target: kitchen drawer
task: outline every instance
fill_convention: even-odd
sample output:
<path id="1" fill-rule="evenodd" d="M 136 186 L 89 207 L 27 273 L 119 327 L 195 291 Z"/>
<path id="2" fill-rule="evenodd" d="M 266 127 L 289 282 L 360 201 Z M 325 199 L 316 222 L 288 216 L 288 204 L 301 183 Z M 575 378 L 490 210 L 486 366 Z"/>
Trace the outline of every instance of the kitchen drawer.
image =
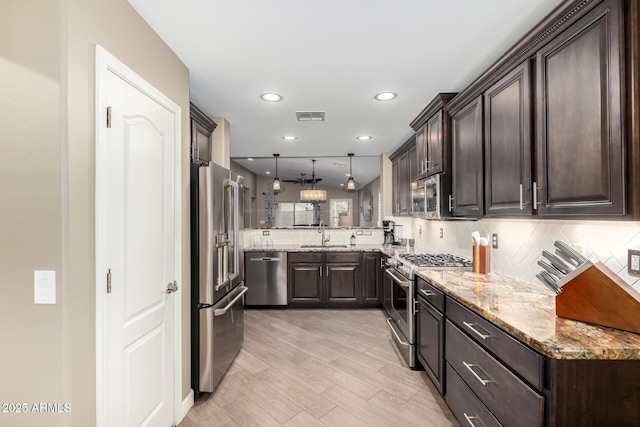
<path id="1" fill-rule="evenodd" d="M 501 425 L 486 407 L 471 390 L 450 365 L 446 364 L 447 391 L 445 399 L 451 410 L 462 426 L 471 426 L 500 427 Z"/>
<path id="2" fill-rule="evenodd" d="M 446 320 L 445 332 L 447 339 L 445 353 L 447 362 L 460 376 L 469 387 L 493 414 L 500 423 L 507 426 L 539 426 L 543 425 L 544 403 L 544 398 L 516 376 L 506 367 L 484 350 L 451 322 Z"/>
<path id="3" fill-rule="evenodd" d="M 491 323 L 454 300 L 449 298 L 447 302 L 447 317 L 481 345 L 507 365 L 526 381 L 540 391 L 543 387 L 544 357 L 512 337 Z"/>
<path id="4" fill-rule="evenodd" d="M 360 252 L 326 252 L 326 263 L 360 263 Z"/>
<path id="5" fill-rule="evenodd" d="M 417 282 L 417 295 L 428 301 L 432 305 L 438 310 L 443 314 L 445 310 L 445 295 L 443 292 L 436 288 L 426 281 L 418 277 Z"/>
<path id="6" fill-rule="evenodd" d="M 319 252 L 290 252 L 288 255 L 288 259 L 289 263 L 303 263 L 307 262 L 314 263 L 323 263 L 323 253 Z"/>

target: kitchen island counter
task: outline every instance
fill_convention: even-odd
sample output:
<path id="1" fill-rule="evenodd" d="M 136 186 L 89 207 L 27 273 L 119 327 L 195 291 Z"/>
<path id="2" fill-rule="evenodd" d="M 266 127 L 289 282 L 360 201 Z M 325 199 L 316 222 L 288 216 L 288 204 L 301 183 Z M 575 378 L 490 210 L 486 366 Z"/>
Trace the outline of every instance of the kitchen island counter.
<path id="1" fill-rule="evenodd" d="M 540 284 L 522 281 L 500 273 L 482 274 L 451 270 L 440 271 L 430 270 L 421 270 L 416 272 L 417 276 L 429 282 L 450 297 L 547 357 L 555 359 L 619 360 L 640 360 L 640 334 L 585 323 L 555 316 L 555 294 Z"/>

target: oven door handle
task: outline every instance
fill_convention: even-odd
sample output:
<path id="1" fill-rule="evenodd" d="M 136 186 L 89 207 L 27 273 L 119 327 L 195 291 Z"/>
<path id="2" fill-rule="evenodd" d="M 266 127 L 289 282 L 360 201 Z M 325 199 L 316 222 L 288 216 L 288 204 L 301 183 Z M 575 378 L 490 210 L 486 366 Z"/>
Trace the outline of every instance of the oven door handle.
<path id="1" fill-rule="evenodd" d="M 410 346 L 410 344 L 402 339 L 396 331 L 391 318 L 387 318 L 386 320 L 391 330 L 395 336 L 399 344 L 403 346 L 408 347 Z"/>
<path id="2" fill-rule="evenodd" d="M 402 287 L 408 289 L 410 285 L 410 281 L 404 280 L 400 278 L 395 274 L 393 269 L 388 269 L 384 271 L 386 272 L 386 274 L 396 283 Z"/>

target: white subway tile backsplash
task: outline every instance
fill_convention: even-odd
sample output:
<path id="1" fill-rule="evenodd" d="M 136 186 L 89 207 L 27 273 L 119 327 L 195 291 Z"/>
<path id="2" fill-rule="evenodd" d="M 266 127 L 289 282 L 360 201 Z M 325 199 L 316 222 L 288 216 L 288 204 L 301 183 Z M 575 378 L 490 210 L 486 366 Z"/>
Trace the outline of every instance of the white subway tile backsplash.
<path id="1" fill-rule="evenodd" d="M 627 262 L 627 249 L 632 248 L 640 248 L 640 223 L 621 221 L 585 221 L 521 219 L 485 219 L 477 221 L 427 221 L 413 218 L 412 234 L 416 241 L 417 251 L 430 252 L 446 252 L 471 258 L 471 232 L 478 230 L 482 236 L 498 232 L 500 242 L 499 249 L 491 251 L 491 270 L 532 282 L 537 281 L 535 275 L 540 269 L 537 263 L 543 249 L 555 252 L 554 241 L 562 240 L 572 245 L 591 261 L 600 261 L 617 273 L 620 277 L 640 291 L 640 279 L 626 274 Z M 439 238 L 439 228 L 444 228 L 444 239 Z M 422 235 L 418 235 L 418 226 L 422 226 Z"/>

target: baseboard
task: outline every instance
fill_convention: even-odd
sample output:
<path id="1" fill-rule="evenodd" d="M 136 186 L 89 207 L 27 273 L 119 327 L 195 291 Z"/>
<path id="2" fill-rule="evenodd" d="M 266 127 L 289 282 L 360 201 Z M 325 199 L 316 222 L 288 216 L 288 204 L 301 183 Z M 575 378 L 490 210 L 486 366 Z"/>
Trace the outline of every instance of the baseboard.
<path id="1" fill-rule="evenodd" d="M 179 415 L 179 419 L 177 420 L 176 425 L 180 423 L 186 416 L 190 409 L 193 407 L 194 403 L 194 393 L 192 389 L 189 392 L 189 393 L 185 399 L 183 401 L 181 406 L 181 410 Z"/>

